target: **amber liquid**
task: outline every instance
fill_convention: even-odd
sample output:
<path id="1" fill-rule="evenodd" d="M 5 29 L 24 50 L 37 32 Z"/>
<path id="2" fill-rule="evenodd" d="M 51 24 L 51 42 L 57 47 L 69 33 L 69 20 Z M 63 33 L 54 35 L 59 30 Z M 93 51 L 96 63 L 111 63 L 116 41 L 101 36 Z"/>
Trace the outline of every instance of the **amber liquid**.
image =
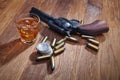
<path id="1" fill-rule="evenodd" d="M 22 19 L 17 22 L 18 26 L 17 27 L 19 31 L 21 38 L 22 42 L 25 42 L 30 43 L 34 41 L 38 33 L 38 21 L 36 19 L 32 18 L 24 18 Z"/>

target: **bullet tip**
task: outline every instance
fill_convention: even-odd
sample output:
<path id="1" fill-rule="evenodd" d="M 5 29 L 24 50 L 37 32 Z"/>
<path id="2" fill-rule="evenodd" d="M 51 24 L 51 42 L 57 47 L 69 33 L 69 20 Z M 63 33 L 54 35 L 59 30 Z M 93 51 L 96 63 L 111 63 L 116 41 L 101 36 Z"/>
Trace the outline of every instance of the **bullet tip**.
<path id="1" fill-rule="evenodd" d="M 55 67 L 56 66 L 51 66 L 51 70 L 54 71 Z"/>
<path id="2" fill-rule="evenodd" d="M 35 61 L 37 61 L 38 63 L 39 60 L 38 56 L 37 58 L 36 56 Z"/>

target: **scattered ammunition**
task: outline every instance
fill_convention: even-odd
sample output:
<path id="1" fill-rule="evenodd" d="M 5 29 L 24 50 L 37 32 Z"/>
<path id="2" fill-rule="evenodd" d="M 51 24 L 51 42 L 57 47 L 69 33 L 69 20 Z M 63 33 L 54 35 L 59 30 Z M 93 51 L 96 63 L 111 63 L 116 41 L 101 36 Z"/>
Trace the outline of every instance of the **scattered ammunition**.
<path id="1" fill-rule="evenodd" d="M 88 42 L 90 42 L 98 46 L 99 44 L 99 42 L 93 39 L 88 39 Z"/>
<path id="2" fill-rule="evenodd" d="M 59 49 L 54 51 L 54 54 L 57 54 L 65 50 L 65 47 L 61 47 L 63 48 L 59 48 Z"/>
<path id="3" fill-rule="evenodd" d="M 67 38 L 66 37 L 62 39 L 55 43 L 57 44 L 57 45 L 65 41 Z"/>
<path id="4" fill-rule="evenodd" d="M 90 43 L 87 43 L 87 46 L 97 51 L 99 50 L 99 47 L 96 46 Z"/>
<path id="5" fill-rule="evenodd" d="M 81 35 L 82 38 L 87 39 L 95 39 L 95 37 L 86 35 Z"/>
<path id="6" fill-rule="evenodd" d="M 65 42 L 60 43 L 59 45 L 55 46 L 55 48 L 56 50 L 60 48 L 65 45 Z"/>
<path id="7" fill-rule="evenodd" d="M 70 37 L 66 36 L 67 39 L 75 42 L 79 42 L 78 41 L 76 38 L 72 37 Z"/>
<path id="8" fill-rule="evenodd" d="M 40 53 L 44 54 L 44 55 L 36 57 L 36 61 L 47 60 L 45 59 L 50 59 L 51 68 L 52 72 L 55 68 L 54 56 L 59 53 L 65 50 L 64 44 L 66 43 L 64 42 L 67 38 L 66 36 L 63 40 L 62 38 L 59 42 L 58 40 L 58 43 L 56 47 L 56 41 L 57 41 L 55 37 L 51 43 L 51 45 L 45 41 L 48 39 L 48 36 L 45 36 L 42 41 L 42 43 L 38 44 L 36 48 L 37 48 L 37 49 Z"/>
<path id="9" fill-rule="evenodd" d="M 54 38 L 51 44 L 52 47 L 54 47 L 56 43 L 57 39 L 56 41 L 56 38 Z"/>
<path id="10" fill-rule="evenodd" d="M 48 36 L 45 36 L 42 41 L 42 44 L 44 41 L 45 43 L 48 38 Z"/>
<path id="11" fill-rule="evenodd" d="M 41 61 L 39 60 L 50 58 L 52 56 L 50 55 L 44 55 L 46 56 L 42 56 L 36 57 L 36 61 Z"/>
<path id="12" fill-rule="evenodd" d="M 55 65 L 54 58 L 53 56 L 50 57 L 51 61 L 50 59 L 51 63 L 51 70 L 53 71 L 55 69 Z"/>

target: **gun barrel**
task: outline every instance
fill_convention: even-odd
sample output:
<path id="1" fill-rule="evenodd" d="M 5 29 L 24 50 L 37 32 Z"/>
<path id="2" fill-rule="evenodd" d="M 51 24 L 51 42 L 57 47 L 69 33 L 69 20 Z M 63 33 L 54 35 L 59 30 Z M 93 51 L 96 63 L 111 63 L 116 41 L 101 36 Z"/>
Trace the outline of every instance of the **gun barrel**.
<path id="1" fill-rule="evenodd" d="M 38 8 L 32 7 L 29 13 L 31 13 L 35 14 L 39 16 L 40 20 L 46 23 L 50 20 L 54 20 L 55 19 L 51 16 L 45 13 L 40 10 L 36 9 Z"/>

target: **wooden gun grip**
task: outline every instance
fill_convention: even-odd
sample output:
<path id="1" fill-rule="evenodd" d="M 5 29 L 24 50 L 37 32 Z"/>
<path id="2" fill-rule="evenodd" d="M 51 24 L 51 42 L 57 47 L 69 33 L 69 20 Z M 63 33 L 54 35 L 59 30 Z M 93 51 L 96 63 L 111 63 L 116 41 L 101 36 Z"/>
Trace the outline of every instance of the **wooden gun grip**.
<path id="1" fill-rule="evenodd" d="M 109 28 L 106 22 L 101 20 L 98 20 L 94 21 L 94 22 L 89 24 L 83 25 L 78 26 L 77 31 L 82 34 L 90 35 L 94 35 L 92 36 L 97 35 L 110 31 L 109 30 Z"/>

